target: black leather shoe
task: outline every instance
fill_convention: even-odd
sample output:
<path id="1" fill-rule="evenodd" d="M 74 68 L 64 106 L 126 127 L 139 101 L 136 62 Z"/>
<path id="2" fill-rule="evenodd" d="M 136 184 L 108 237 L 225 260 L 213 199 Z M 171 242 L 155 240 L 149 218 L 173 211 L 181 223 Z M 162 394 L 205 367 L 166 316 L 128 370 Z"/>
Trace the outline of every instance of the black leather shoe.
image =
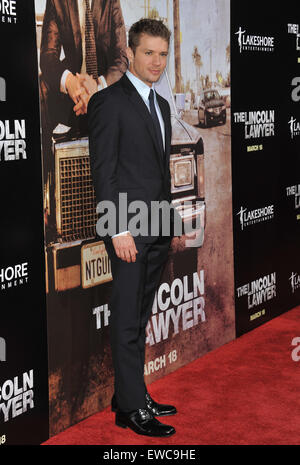
<path id="1" fill-rule="evenodd" d="M 146 394 L 146 406 L 149 411 L 155 416 L 167 416 L 176 414 L 177 412 L 176 408 L 172 405 L 160 404 L 154 401 L 151 397 L 147 391 Z M 118 407 L 115 395 L 113 395 L 111 402 L 111 409 L 114 413 L 118 411 Z"/>
<path id="2" fill-rule="evenodd" d="M 146 405 L 148 410 L 155 416 L 167 416 L 176 414 L 177 412 L 176 408 L 174 406 L 165 404 L 160 404 L 154 401 L 151 397 L 147 391 L 146 393 Z"/>
<path id="3" fill-rule="evenodd" d="M 161 423 L 154 417 L 148 409 L 139 409 L 129 413 L 118 411 L 116 412 L 115 423 L 118 426 L 124 428 L 128 427 L 136 433 L 142 435 L 160 437 L 165 437 L 173 435 L 176 431 L 172 426 Z"/>

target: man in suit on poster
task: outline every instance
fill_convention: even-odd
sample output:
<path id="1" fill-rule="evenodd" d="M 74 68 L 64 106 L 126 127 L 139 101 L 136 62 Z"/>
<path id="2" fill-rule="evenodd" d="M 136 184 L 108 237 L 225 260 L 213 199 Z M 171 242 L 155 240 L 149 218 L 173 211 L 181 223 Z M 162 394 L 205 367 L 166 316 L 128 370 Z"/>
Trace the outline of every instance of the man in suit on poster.
<path id="1" fill-rule="evenodd" d="M 40 66 L 42 74 L 40 81 L 43 133 L 45 137 L 51 136 L 53 129 L 60 123 L 72 128 L 73 132 L 79 136 L 87 135 L 86 110 L 87 102 L 91 95 L 85 92 L 82 85 L 83 79 L 89 76 L 92 83 L 93 92 L 104 88 L 117 81 L 127 69 L 126 44 L 126 32 L 121 8 L 119 0 L 47 0 L 43 22 L 40 52 Z"/>
<path id="2" fill-rule="evenodd" d="M 115 391 L 112 401 L 112 410 L 116 412 L 116 425 L 130 428 L 136 433 L 151 436 L 169 436 L 175 433 L 174 428 L 159 421 L 154 417 L 176 414 L 175 406 L 156 403 L 148 393 L 144 380 L 145 342 L 145 328 L 151 313 L 155 294 L 168 253 L 173 233 L 162 234 L 162 222 L 148 212 L 140 219 L 148 224 L 147 234 L 137 234 L 129 220 L 133 218 L 128 207 L 129 203 L 137 200 L 142 201 L 149 207 L 151 202 L 165 200 L 170 205 L 170 172 L 169 167 L 171 136 L 170 107 L 167 101 L 155 92 L 155 86 L 166 66 L 169 46 L 170 32 L 160 20 L 142 19 L 133 25 L 129 32 L 129 42 L 127 50 L 129 69 L 118 82 L 91 97 L 88 104 L 89 144 L 92 174 L 98 206 L 103 206 L 108 200 L 115 206 L 116 214 L 107 217 L 113 226 L 106 235 L 97 228 L 97 232 L 104 241 L 111 262 L 113 279 L 110 303 L 111 316 L 110 320 L 111 344 L 115 378 Z M 127 220 L 119 219 L 125 211 L 129 212 Z M 119 198 L 124 194 L 129 202 L 124 204 Z M 152 226 L 158 226 L 158 234 L 153 233 Z M 103 208 L 100 220 L 105 217 Z"/>

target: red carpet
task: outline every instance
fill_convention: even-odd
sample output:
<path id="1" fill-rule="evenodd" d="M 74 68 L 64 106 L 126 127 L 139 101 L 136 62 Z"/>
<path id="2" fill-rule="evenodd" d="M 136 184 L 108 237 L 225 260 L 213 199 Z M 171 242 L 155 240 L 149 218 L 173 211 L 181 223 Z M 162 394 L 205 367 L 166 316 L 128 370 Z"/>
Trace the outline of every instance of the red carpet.
<path id="1" fill-rule="evenodd" d="M 300 362 L 293 361 L 291 355 L 293 348 L 291 342 L 294 337 L 300 337 L 300 307 L 297 307 L 239 338 L 213 351 L 162 379 L 151 384 L 148 388 L 154 399 L 160 402 L 176 404 L 178 414 L 160 420 L 175 426 L 177 433 L 169 438 L 149 438 L 137 435 L 130 430 L 118 428 L 114 424 L 114 416 L 109 408 L 84 420 L 47 441 L 46 445 L 129 445 L 133 444 L 146 445 L 300 445 Z"/>

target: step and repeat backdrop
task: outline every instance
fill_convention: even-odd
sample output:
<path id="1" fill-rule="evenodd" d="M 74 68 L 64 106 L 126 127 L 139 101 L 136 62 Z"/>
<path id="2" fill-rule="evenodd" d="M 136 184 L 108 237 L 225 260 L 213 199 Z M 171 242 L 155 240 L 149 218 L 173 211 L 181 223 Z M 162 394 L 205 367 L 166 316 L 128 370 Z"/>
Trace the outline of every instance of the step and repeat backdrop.
<path id="1" fill-rule="evenodd" d="M 300 295 L 299 265 L 300 247 L 300 180 L 299 135 L 300 33 L 298 21 L 299 7 L 290 2 L 283 4 L 253 1 L 244 3 L 242 9 L 237 7 L 237 2 L 231 1 L 231 38 L 232 152 L 233 219 L 234 231 L 236 333 L 239 336 L 298 304 Z"/>
<path id="2" fill-rule="evenodd" d="M 96 37 L 99 79 L 109 85 L 118 80 L 127 69 L 126 49 L 128 31 L 132 23 L 143 17 L 161 18 L 173 32 L 167 69 L 156 90 L 169 101 L 172 117 L 172 144 L 170 165 L 173 203 L 193 228 L 190 234 L 174 238 L 153 304 L 152 314 L 146 329 L 146 348 L 145 379 L 151 393 L 151 383 L 195 359 L 249 331 L 298 304 L 300 300 L 299 232 L 300 218 L 300 183 L 298 146 L 300 139 L 300 51 L 299 10 L 290 1 L 280 8 L 269 2 L 245 2 L 242 10 L 236 0 L 119 0 L 91 0 Z M 0 151 L 1 227 L 0 297 L 1 313 L 0 336 L 0 444 L 37 444 L 109 405 L 113 392 L 113 371 L 109 339 L 110 308 L 109 301 L 113 276 L 104 243 L 96 238 L 96 205 L 90 172 L 86 115 L 76 117 L 66 84 L 67 71 L 84 73 L 81 2 L 77 0 L 0 0 L 1 67 L 0 72 Z M 192 200 L 189 209 L 182 208 L 184 200 Z"/>
<path id="3" fill-rule="evenodd" d="M 0 372 L 0 444 L 38 444 L 48 436 L 48 382 L 45 271 L 43 236 L 43 216 L 42 183 L 38 69 L 36 55 L 36 44 L 34 6 L 33 2 L 16 1 L 4 2 L 0 1 L 0 8 L 0 145 L 0 190 L 1 194 L 0 221 Z"/>

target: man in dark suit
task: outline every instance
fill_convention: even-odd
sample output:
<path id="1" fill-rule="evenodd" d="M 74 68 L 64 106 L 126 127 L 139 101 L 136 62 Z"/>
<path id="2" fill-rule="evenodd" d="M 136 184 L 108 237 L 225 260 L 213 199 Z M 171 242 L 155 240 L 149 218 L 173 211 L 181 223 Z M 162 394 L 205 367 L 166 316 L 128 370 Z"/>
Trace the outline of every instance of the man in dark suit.
<path id="1" fill-rule="evenodd" d="M 95 88 L 99 90 L 117 81 L 127 69 L 126 44 L 126 32 L 121 8 L 119 0 L 47 0 L 43 22 L 40 55 L 41 76 L 40 81 L 43 126 L 45 131 L 49 135 L 59 122 L 74 129 L 82 135 L 86 135 L 87 129 L 84 111 L 74 111 L 74 106 L 80 103 L 83 92 L 80 76 L 87 75 L 93 79 Z"/>
<path id="2" fill-rule="evenodd" d="M 112 399 L 112 410 L 116 412 L 116 425 L 130 428 L 137 433 L 152 436 L 169 436 L 176 432 L 173 427 L 160 422 L 154 417 L 176 414 L 176 407 L 155 402 L 148 393 L 144 380 L 145 340 L 145 328 L 151 313 L 155 293 L 167 257 L 173 233 L 162 234 L 162 221 L 151 216 L 151 201 L 161 201 L 170 202 L 170 176 L 169 163 L 171 139 L 170 107 L 167 101 L 155 92 L 154 83 L 158 81 L 166 66 L 169 44 L 170 32 L 160 20 L 142 19 L 133 25 L 129 32 L 129 43 L 127 54 L 130 64 L 129 69 L 118 82 L 92 96 L 88 105 L 89 145 L 92 174 L 98 205 L 102 211 L 99 222 L 106 216 L 103 205 L 110 201 L 115 207 L 116 217 L 108 216 L 108 220 L 113 226 L 106 235 L 97 226 L 97 231 L 104 241 L 112 266 L 113 283 L 110 303 L 111 315 L 110 324 L 112 353 L 115 376 L 115 393 Z M 148 233 L 138 234 L 130 211 L 127 219 L 119 219 L 132 201 L 143 201 L 148 208 L 140 217 L 140 221 L 148 224 Z M 124 205 L 120 199 L 121 194 L 126 197 Z"/>

